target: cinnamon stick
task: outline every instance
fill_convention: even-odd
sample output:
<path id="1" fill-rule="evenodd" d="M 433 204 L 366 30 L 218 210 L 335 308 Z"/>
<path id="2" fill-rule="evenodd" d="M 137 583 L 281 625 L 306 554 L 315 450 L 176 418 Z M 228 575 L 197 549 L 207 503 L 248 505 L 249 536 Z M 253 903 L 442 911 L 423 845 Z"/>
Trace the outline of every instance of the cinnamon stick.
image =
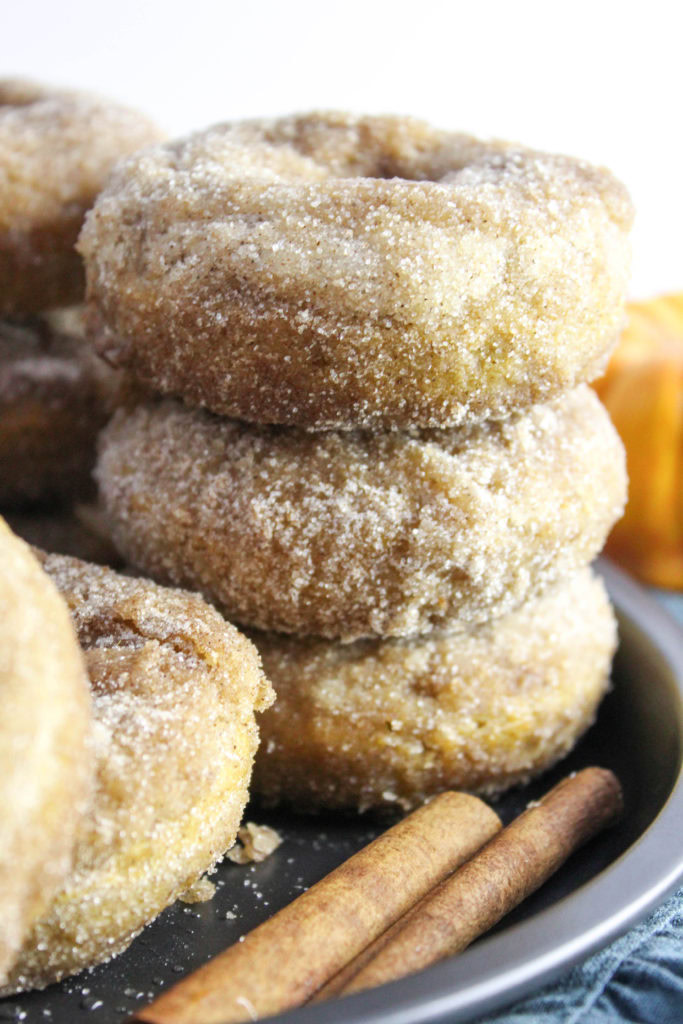
<path id="1" fill-rule="evenodd" d="M 501 828 L 499 817 L 482 801 L 466 794 L 450 792 L 442 794 L 398 823 L 244 938 L 186 978 L 132 1018 L 152 1024 L 230 1024 L 273 1014 L 303 1004 L 315 991 Z"/>
<path id="2" fill-rule="evenodd" d="M 593 767 L 561 781 L 538 803 L 529 808 L 401 919 L 366 955 L 362 955 L 325 989 L 326 994 L 348 994 L 379 985 L 416 971 L 463 950 L 476 938 L 485 932 L 541 885 L 580 846 L 617 819 L 624 805 L 620 783 L 610 771 Z"/>

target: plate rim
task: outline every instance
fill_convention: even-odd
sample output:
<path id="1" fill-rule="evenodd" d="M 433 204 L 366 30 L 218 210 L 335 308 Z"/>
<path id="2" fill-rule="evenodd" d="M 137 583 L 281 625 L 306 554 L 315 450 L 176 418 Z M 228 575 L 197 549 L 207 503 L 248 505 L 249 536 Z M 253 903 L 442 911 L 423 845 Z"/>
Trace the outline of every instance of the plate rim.
<path id="1" fill-rule="evenodd" d="M 296 1008 L 269 1018 L 275 1024 L 420 1024 L 438 1024 L 446 1019 L 454 1024 L 501 1009 L 556 979 L 563 973 L 637 924 L 678 886 L 683 877 L 683 850 L 675 842 L 683 815 L 683 762 L 664 806 L 639 838 L 610 865 L 575 891 L 534 916 L 480 942 L 463 953 L 403 979 L 341 999 Z M 605 583 L 615 608 L 644 632 L 672 669 L 679 696 L 679 731 L 683 736 L 683 629 L 655 597 L 621 570 L 602 559 L 594 566 Z M 546 924 L 557 920 L 558 910 L 563 914 L 559 941 L 548 948 Z M 595 921 L 596 889 L 599 889 L 601 908 L 608 907 L 602 919 Z M 624 903 L 624 892 L 630 892 L 635 880 L 637 892 Z M 519 951 L 510 961 L 510 938 Z M 505 968 L 497 968 L 504 958 Z"/>

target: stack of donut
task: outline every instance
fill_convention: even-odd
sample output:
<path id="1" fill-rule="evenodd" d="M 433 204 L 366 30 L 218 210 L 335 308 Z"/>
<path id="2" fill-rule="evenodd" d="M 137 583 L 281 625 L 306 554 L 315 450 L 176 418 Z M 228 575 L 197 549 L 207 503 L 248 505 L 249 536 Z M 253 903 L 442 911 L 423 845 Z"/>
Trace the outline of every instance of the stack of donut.
<path id="1" fill-rule="evenodd" d="M 0 510 L 11 513 L 18 528 L 31 534 L 41 522 L 54 532 L 53 523 L 65 522 L 61 538 L 69 545 L 64 530 L 77 528 L 66 512 L 74 503 L 91 497 L 97 433 L 126 395 L 122 375 L 108 367 L 85 340 L 82 308 L 85 286 L 83 267 L 75 245 L 85 214 L 104 185 L 115 161 L 160 138 L 158 130 L 141 114 L 85 93 L 51 89 L 27 81 L 1 80 L 0 85 Z M 56 507 L 66 510 L 64 519 L 55 517 Z"/>
<path id="2" fill-rule="evenodd" d="M 123 161 L 87 218 L 78 246 L 86 262 L 89 314 L 99 352 L 158 397 L 116 415 L 103 434 L 96 476 L 117 544 L 132 565 L 160 580 L 199 590 L 232 620 L 250 628 L 278 697 L 264 719 L 254 785 L 262 800 L 312 808 L 410 807 L 446 786 L 491 793 L 527 778 L 564 755 L 592 720 L 607 686 L 616 628 L 602 585 L 588 567 L 624 506 L 625 476 L 623 450 L 605 412 L 585 383 L 601 372 L 622 322 L 632 210 L 626 191 L 609 173 L 576 160 L 439 131 L 413 119 L 322 114 L 222 125 Z"/>

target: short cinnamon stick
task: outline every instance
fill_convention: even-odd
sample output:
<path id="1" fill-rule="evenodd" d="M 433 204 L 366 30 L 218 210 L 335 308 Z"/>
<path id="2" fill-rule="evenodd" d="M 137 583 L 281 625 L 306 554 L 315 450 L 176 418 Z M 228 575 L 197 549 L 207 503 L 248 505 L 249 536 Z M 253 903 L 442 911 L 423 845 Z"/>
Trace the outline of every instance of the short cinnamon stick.
<path id="1" fill-rule="evenodd" d="M 612 772 L 599 768 L 588 768 L 556 785 L 538 804 L 532 805 L 474 856 L 428 895 L 375 944 L 373 956 L 363 954 L 326 988 L 322 994 L 348 994 L 379 985 L 416 971 L 463 950 L 476 938 L 484 933 L 535 890 L 580 846 L 617 819 L 622 810 L 623 800 L 620 784 Z"/>
<path id="2" fill-rule="evenodd" d="M 433 887 L 469 857 L 502 827 L 498 816 L 482 801 L 466 794 L 449 792 L 442 794 L 398 823 L 232 947 L 180 982 L 132 1019 L 157 1024 L 226 1024 L 257 1019 L 301 1004 Z"/>

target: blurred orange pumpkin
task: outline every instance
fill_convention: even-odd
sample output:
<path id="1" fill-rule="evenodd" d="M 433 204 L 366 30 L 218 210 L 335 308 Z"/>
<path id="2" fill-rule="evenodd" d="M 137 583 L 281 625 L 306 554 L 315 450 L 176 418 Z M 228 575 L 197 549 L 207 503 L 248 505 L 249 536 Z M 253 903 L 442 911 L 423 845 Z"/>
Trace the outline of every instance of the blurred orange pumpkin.
<path id="1" fill-rule="evenodd" d="M 629 477 L 629 500 L 624 517 L 617 523 L 608 540 L 605 551 L 614 560 L 647 582 L 668 588 L 683 589 L 683 293 L 628 305 L 628 323 L 604 376 L 595 386 L 625 444 Z"/>

